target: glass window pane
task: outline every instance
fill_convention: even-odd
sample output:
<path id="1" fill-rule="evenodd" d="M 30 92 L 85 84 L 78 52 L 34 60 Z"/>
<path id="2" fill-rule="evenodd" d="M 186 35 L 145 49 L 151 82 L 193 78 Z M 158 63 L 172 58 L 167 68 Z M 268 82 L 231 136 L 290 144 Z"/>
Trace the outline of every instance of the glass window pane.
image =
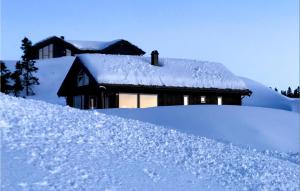
<path id="1" fill-rule="evenodd" d="M 222 96 L 218 97 L 218 105 L 222 105 L 222 97 L 220 97 Z"/>
<path id="2" fill-rule="evenodd" d="M 43 58 L 48 58 L 49 56 L 49 51 L 48 46 L 47 46 L 43 48 Z"/>
<path id="3" fill-rule="evenodd" d="M 78 108 L 82 108 L 82 96 L 74 96 L 73 99 L 73 107 Z"/>
<path id="4" fill-rule="evenodd" d="M 80 86 L 89 85 L 89 78 L 86 73 L 85 73 L 82 71 L 80 71 L 77 77 L 77 85 Z"/>
<path id="5" fill-rule="evenodd" d="M 50 44 L 49 47 L 49 58 L 53 58 L 53 44 Z"/>
<path id="6" fill-rule="evenodd" d="M 119 108 L 137 108 L 138 106 L 137 98 L 137 94 L 132 94 L 120 93 L 119 96 Z"/>
<path id="7" fill-rule="evenodd" d="M 39 59 L 42 59 L 43 57 L 43 52 L 42 51 L 44 50 L 40 49 L 39 50 Z"/>
<path id="8" fill-rule="evenodd" d="M 201 103 L 206 103 L 206 97 L 205 96 L 201 96 Z"/>
<path id="9" fill-rule="evenodd" d="M 152 107 L 156 107 L 157 105 L 157 95 L 153 94 L 152 95 L 148 94 L 140 94 L 140 108 Z"/>
<path id="10" fill-rule="evenodd" d="M 71 50 L 67 49 L 66 50 L 66 56 L 71 56 L 72 55 Z"/>
<path id="11" fill-rule="evenodd" d="M 186 94 L 184 97 L 184 105 L 188 105 L 189 104 L 188 101 L 188 96 Z"/>

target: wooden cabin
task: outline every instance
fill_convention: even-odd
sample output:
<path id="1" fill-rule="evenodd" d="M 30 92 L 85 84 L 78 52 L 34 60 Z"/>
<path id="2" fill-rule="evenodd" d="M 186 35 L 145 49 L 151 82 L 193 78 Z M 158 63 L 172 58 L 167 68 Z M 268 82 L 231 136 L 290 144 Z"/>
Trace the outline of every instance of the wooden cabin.
<path id="1" fill-rule="evenodd" d="M 93 54 L 82 54 L 76 57 L 57 94 L 66 98 L 67 105 L 78 108 L 83 109 L 118 108 L 140 108 L 161 106 L 213 104 L 218 105 L 241 105 L 241 101 L 244 96 L 250 96 L 251 92 L 246 86 L 242 79 L 239 78 L 226 69 L 223 64 L 181 59 L 162 59 L 158 57 L 158 52 L 153 50 L 151 57 Z"/>
<path id="2" fill-rule="evenodd" d="M 72 56 L 80 54 L 89 53 L 113 54 L 124 55 L 144 55 L 145 52 L 133 44 L 126 40 L 120 39 L 107 42 L 99 41 L 90 41 L 70 40 L 66 40 L 63 36 L 61 37 L 52 36 L 41 41 L 37 43 L 32 46 L 33 55 L 33 59 L 44 59 L 55 58 L 65 56 Z"/>

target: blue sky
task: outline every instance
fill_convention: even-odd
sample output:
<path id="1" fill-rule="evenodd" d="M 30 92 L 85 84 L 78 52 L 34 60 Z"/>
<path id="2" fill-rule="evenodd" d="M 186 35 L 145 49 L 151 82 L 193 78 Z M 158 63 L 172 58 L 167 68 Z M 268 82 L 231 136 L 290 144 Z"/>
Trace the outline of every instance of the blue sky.
<path id="1" fill-rule="evenodd" d="M 167 0 L 151 0 L 145 1 L 135 0 L 1 0 L 1 50 L 0 59 L 17 59 L 21 56 L 20 41 L 25 35 L 35 42 L 52 35 L 63 35 L 66 39 L 87 40 L 110 40 L 123 38 L 137 45 L 148 53 L 153 49 L 157 49 L 162 57 L 188 58 L 221 62 L 235 74 L 251 78 L 266 85 L 286 89 L 288 85 L 295 87 L 299 84 L 299 0 L 293 0 L 194 0 L 177 1 Z"/>

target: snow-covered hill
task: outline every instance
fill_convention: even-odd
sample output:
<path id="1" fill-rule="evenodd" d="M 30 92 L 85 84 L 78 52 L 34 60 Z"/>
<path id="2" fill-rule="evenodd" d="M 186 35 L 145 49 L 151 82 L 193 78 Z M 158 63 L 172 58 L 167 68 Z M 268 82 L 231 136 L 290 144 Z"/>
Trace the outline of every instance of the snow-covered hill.
<path id="1" fill-rule="evenodd" d="M 245 97 L 242 104 L 247 106 L 251 106 L 262 107 L 280 109 L 289 111 L 300 112 L 300 98 L 296 99 L 296 98 L 292 99 L 282 95 L 267 87 L 260 83 L 250 79 L 246 78 L 242 78 L 248 88 L 253 92 L 251 96 L 249 97 Z"/>
<path id="2" fill-rule="evenodd" d="M 275 109 L 258 107 L 238 106 L 233 106 L 225 105 L 221 106 L 213 105 L 196 105 L 192 106 L 174 106 L 150 108 L 138 109 L 112 109 L 98 110 L 99 112 L 142 121 L 160 125 L 186 133 L 200 136 L 204 136 L 208 138 L 219 140 L 223 142 L 230 142 L 241 146 L 254 148 L 260 150 L 274 150 L 288 152 L 299 152 L 300 129 L 300 117 L 298 113 Z"/>
<path id="3" fill-rule="evenodd" d="M 2 162 L 1 169 L 1 189 L 6 190 L 200 190 L 299 190 L 299 165 L 288 158 L 278 159 L 270 154 L 242 148 L 202 137 L 178 132 L 178 131 L 138 121 L 107 115 L 92 111 L 82 111 L 66 107 L 49 104 L 41 101 L 27 100 L 6 96 L 0 93 L 0 114 Z"/>

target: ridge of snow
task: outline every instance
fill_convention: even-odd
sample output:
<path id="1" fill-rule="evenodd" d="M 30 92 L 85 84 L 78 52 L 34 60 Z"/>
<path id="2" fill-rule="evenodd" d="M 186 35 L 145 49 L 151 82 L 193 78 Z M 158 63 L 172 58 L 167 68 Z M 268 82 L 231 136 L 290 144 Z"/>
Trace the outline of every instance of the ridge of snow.
<path id="1" fill-rule="evenodd" d="M 91 54 L 80 54 L 78 57 L 89 70 L 98 83 L 118 84 L 139 85 L 167 86 L 176 87 L 212 88 L 227 89 L 239 89 L 243 90 L 247 89 L 245 83 L 231 72 L 223 65 L 219 63 L 184 59 L 162 58 L 159 61 L 161 66 L 154 66 L 150 64 L 150 58 L 141 56 L 115 55 Z"/>
<path id="2" fill-rule="evenodd" d="M 289 98 L 280 94 L 280 93 L 276 92 L 268 87 L 260 83 L 250 79 L 249 78 L 241 77 L 246 84 L 252 92 L 252 94 L 250 97 L 246 97 L 242 99 L 242 104 L 246 106 L 251 106 L 262 107 L 279 109 L 296 112 L 300 113 L 300 98 Z"/>
<path id="3" fill-rule="evenodd" d="M 226 144 L 202 137 L 194 136 L 150 124 L 103 114 L 92 111 L 84 111 L 50 104 L 40 101 L 22 99 L 0 94 L 0 119 L 6 122 L 10 127 L 1 128 L 2 136 L 2 143 L 1 147 L 3 155 L 1 168 L 2 176 L 2 189 L 7 190 L 140 190 L 200 190 L 252 190 L 299 190 L 299 164 L 267 155 L 250 149 L 243 149 L 231 144 Z"/>
<path id="4" fill-rule="evenodd" d="M 109 41 L 91 41 L 73 40 L 64 40 L 67 42 L 71 44 L 79 49 L 84 50 L 102 50 L 122 40 L 120 39 L 115 39 L 117 40 Z"/>
<path id="5" fill-rule="evenodd" d="M 116 116 L 143 121 L 173 129 L 186 133 L 199 136 L 202 136 L 224 142 L 230 142 L 236 145 L 247 148 L 250 147 L 262 151 L 267 150 L 296 153 L 299 152 L 300 126 L 300 117 L 298 113 L 282 110 L 268 108 L 256 107 L 242 106 L 224 105 L 220 106 L 216 105 L 190 105 L 186 106 L 169 106 L 148 108 L 136 109 L 109 109 L 99 110 L 99 112 Z"/>

